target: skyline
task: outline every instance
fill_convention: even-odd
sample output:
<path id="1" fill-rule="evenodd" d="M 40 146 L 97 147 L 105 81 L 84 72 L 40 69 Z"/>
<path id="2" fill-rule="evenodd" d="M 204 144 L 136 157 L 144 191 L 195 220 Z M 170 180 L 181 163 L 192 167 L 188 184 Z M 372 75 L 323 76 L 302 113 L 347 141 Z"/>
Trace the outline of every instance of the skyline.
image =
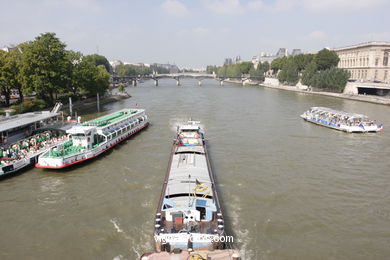
<path id="1" fill-rule="evenodd" d="M 317 51 L 325 47 L 336 48 L 371 41 L 390 41 L 389 20 L 386 15 L 390 7 L 390 3 L 384 0 L 351 0 L 318 2 L 309 0 L 253 0 L 249 1 L 229 0 L 202 0 L 196 1 L 172 0 L 132 1 L 120 0 L 108 1 L 98 0 L 47 0 L 29 1 L 25 0 L 6 2 L 1 0 L 0 4 L 9 10 L 0 17 L 0 47 L 6 46 L 32 40 L 41 33 L 55 32 L 60 39 L 67 44 L 67 48 L 87 54 L 98 53 L 105 56 L 110 60 L 119 60 L 128 62 L 161 63 L 169 63 L 184 67 L 204 67 L 208 65 L 222 65 L 225 58 L 240 55 L 244 61 L 261 52 L 275 54 L 280 47 L 291 49 L 298 48 L 305 52 Z"/>

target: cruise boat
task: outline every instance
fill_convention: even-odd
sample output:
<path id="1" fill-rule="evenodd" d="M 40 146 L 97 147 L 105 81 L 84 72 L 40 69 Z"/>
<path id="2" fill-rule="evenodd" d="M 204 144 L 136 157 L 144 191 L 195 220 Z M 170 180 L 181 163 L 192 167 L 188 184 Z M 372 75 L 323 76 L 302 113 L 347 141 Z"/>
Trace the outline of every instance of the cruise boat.
<path id="1" fill-rule="evenodd" d="M 226 245 L 224 226 L 224 218 L 216 189 L 215 181 L 211 169 L 204 138 L 199 122 L 190 121 L 186 124 L 178 126 L 177 133 L 173 146 L 155 218 L 154 235 L 156 252 L 145 253 L 141 258 L 143 260 L 166 259 L 240 259 L 239 252 L 225 249 Z M 173 253 L 175 258 L 170 258 Z"/>
<path id="2" fill-rule="evenodd" d="M 373 120 L 369 120 L 367 116 L 358 114 L 345 112 L 331 109 L 326 107 L 311 107 L 308 111 L 304 112 L 301 116 L 304 120 L 320 125 L 338 130 L 343 131 L 350 133 L 354 133 L 377 132 L 383 130 L 383 124 L 377 125 Z"/>
<path id="3" fill-rule="evenodd" d="M 29 166 L 33 166 L 38 161 L 38 157 L 52 148 L 69 140 L 62 129 L 39 129 L 35 130 L 34 134 L 27 138 L 18 141 L 12 144 L 0 148 L 0 177 L 7 177 L 14 174 L 23 169 Z"/>
<path id="4" fill-rule="evenodd" d="M 66 131 L 69 137 L 68 141 L 61 145 L 54 147 L 40 156 L 35 166 L 39 168 L 61 169 L 93 158 L 99 155 L 118 144 L 132 135 L 148 126 L 148 118 L 143 109 L 124 109 L 114 113 L 89 121 L 73 127 Z"/>

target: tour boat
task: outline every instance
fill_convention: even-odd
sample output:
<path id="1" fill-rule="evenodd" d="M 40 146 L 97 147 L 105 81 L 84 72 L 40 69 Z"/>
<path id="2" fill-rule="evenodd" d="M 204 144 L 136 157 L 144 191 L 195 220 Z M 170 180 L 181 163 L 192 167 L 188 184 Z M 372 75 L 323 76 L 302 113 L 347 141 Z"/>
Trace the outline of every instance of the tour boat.
<path id="1" fill-rule="evenodd" d="M 217 192 L 214 178 L 211 168 L 202 131 L 199 122 L 190 121 L 186 124 L 178 126 L 159 202 L 155 218 L 154 229 L 155 248 L 156 252 L 145 253 L 141 258 L 142 260 L 165 259 L 172 259 L 169 255 L 174 254 L 175 259 L 198 259 L 199 255 L 203 257 L 199 259 L 240 259 L 238 251 L 232 250 L 226 250 L 225 232 L 224 219 Z"/>
<path id="2" fill-rule="evenodd" d="M 378 132 L 383 130 L 383 124 L 377 125 L 373 120 L 369 120 L 367 116 L 358 114 L 345 112 L 331 109 L 326 107 L 313 107 L 301 115 L 304 120 L 323 126 L 338 130 L 343 131 L 350 133 Z"/>
<path id="3" fill-rule="evenodd" d="M 73 127 L 66 131 L 70 140 L 55 147 L 40 156 L 35 166 L 39 168 L 61 169 L 93 158 L 101 154 L 149 125 L 148 118 L 143 109 L 124 109 L 114 113 L 89 121 Z"/>
<path id="4" fill-rule="evenodd" d="M 68 139 L 63 130 L 57 129 L 52 129 L 48 130 L 43 128 L 44 129 L 37 129 L 35 133 L 29 137 L 18 141 L 5 147 L 0 147 L 0 177 L 4 177 L 9 176 L 16 173 L 24 168 L 29 166 L 33 166 L 37 161 L 39 156 L 54 147 L 67 141 Z"/>

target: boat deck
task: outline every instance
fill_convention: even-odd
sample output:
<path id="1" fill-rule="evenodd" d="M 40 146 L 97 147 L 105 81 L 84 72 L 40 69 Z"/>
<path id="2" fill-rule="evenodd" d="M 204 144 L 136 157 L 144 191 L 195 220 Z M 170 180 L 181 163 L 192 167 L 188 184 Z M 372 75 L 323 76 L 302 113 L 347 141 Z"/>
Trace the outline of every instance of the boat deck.
<path id="1" fill-rule="evenodd" d="M 92 126 L 101 127 L 112 124 L 128 117 L 136 114 L 142 110 L 134 109 L 125 109 L 127 110 L 122 110 L 105 116 L 97 118 L 93 120 L 83 123 L 82 126 Z"/>

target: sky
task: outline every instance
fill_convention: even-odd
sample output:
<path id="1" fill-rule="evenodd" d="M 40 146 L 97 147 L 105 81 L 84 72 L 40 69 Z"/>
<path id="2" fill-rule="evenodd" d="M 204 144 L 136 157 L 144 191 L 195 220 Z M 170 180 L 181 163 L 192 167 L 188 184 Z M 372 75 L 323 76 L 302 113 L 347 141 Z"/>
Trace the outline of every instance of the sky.
<path id="1" fill-rule="evenodd" d="M 120 60 L 126 62 L 161 63 L 169 63 L 184 67 L 200 68 L 209 65 L 222 65 L 225 58 L 239 56 L 244 60 L 249 60 L 255 55 L 261 52 L 275 54 L 280 47 L 290 49 L 298 48 L 306 52 L 314 52 L 326 47 L 341 47 L 368 41 L 390 41 L 390 0 L 384 0 L 167 0 L 0 0 L 2 11 L 0 17 L 0 48 L 32 40 L 41 33 L 55 32 L 60 39 L 67 44 L 67 48 L 87 54 L 97 53 L 106 56 L 108 60 Z"/>

